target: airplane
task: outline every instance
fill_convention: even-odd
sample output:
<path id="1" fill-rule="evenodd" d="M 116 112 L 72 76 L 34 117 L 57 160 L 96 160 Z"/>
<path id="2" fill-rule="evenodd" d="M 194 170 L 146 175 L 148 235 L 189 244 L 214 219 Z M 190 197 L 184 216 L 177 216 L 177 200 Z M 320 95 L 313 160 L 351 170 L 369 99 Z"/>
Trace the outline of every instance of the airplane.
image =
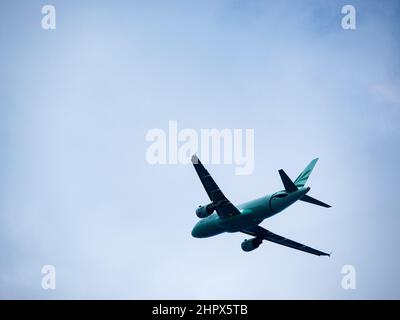
<path id="1" fill-rule="evenodd" d="M 264 240 L 270 241 L 288 247 L 319 256 L 330 256 L 330 254 L 320 251 L 273 233 L 265 229 L 259 225 L 263 220 L 271 217 L 287 208 L 298 200 L 321 206 L 327 208 L 331 206 L 307 195 L 311 187 L 304 187 L 318 159 L 313 159 L 293 182 L 282 169 L 278 171 L 285 189 L 245 203 L 237 206 L 233 205 L 224 195 L 209 173 L 200 161 L 197 155 L 193 155 L 191 159 L 192 163 L 209 198 L 211 203 L 199 207 L 195 210 L 197 217 L 202 219 L 196 223 L 191 233 L 194 238 L 204 238 L 211 237 L 226 232 L 230 233 L 237 232 L 252 236 L 252 238 L 244 240 L 241 244 L 242 250 L 246 252 L 252 251 L 259 247 Z"/>

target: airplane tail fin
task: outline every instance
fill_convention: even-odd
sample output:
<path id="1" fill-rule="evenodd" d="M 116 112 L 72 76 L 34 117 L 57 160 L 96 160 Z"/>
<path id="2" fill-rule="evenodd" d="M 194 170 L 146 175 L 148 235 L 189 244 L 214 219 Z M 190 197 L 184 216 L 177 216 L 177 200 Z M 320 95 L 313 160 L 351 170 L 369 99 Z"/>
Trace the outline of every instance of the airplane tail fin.
<path id="1" fill-rule="evenodd" d="M 294 182 L 294 184 L 298 187 L 304 187 L 314 167 L 318 160 L 318 158 L 316 158 L 312 160 L 307 166 L 300 174 L 296 179 Z"/>
<path id="2" fill-rule="evenodd" d="M 295 192 L 299 188 L 304 187 L 315 165 L 318 160 L 318 158 L 312 160 L 296 179 L 294 182 L 288 177 L 284 170 L 279 170 L 280 177 L 287 193 Z M 327 208 L 331 207 L 331 206 L 308 195 L 303 195 L 299 200 Z"/>

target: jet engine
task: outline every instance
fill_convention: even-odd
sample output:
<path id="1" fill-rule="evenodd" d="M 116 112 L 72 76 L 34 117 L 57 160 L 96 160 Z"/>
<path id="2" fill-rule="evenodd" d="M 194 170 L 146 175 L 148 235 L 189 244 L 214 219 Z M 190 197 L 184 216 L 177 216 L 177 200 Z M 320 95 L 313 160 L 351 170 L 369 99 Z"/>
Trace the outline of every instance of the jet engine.
<path id="1" fill-rule="evenodd" d="M 197 217 L 202 218 L 204 218 L 210 215 L 214 212 L 215 208 L 215 205 L 212 203 L 209 204 L 205 206 L 200 206 L 196 209 L 196 213 Z"/>
<path id="2" fill-rule="evenodd" d="M 247 239 L 242 242 L 241 247 L 243 251 L 248 252 L 253 250 L 259 247 L 262 242 L 262 239 L 258 238 L 254 238 L 252 239 Z"/>

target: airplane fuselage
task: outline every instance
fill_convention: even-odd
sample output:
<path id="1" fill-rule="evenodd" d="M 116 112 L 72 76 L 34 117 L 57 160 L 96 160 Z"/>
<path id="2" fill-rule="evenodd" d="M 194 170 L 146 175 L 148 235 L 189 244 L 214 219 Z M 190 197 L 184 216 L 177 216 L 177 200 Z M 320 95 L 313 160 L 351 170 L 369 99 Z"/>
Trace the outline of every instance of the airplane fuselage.
<path id="1" fill-rule="evenodd" d="M 198 238 L 204 238 L 214 236 L 226 232 L 238 232 L 259 225 L 263 220 L 272 216 L 280 212 L 304 196 L 310 189 L 309 187 L 300 187 L 297 191 L 289 193 L 285 191 L 281 191 L 242 204 L 237 206 L 240 212 L 240 214 L 229 217 L 222 218 L 215 212 L 207 217 L 200 220 L 194 227 L 192 231 L 192 236 Z"/>

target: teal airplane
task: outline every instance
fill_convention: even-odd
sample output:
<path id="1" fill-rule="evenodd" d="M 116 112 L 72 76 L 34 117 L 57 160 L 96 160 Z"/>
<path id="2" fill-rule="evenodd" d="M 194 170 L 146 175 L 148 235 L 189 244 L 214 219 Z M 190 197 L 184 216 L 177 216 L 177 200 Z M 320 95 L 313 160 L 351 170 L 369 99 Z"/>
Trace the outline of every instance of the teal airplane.
<path id="1" fill-rule="evenodd" d="M 324 207 L 329 208 L 330 206 L 318 200 L 307 195 L 311 187 L 305 187 L 306 182 L 316 163 L 318 158 L 311 161 L 307 167 L 303 170 L 294 182 L 289 178 L 285 172 L 281 169 L 279 173 L 285 189 L 274 193 L 245 203 L 237 206 L 233 205 L 224 195 L 209 173 L 204 167 L 196 155 L 194 155 L 191 160 L 198 175 L 211 201 L 212 202 L 204 206 L 199 206 L 196 211 L 197 217 L 201 219 L 194 227 L 192 231 L 192 236 L 196 238 L 204 238 L 214 236 L 226 232 L 240 232 L 252 236 L 252 238 L 244 240 L 241 245 L 242 249 L 247 252 L 255 249 L 259 247 L 263 240 L 269 241 L 319 256 L 330 256 L 330 254 L 320 251 L 283 237 L 273 233 L 263 228 L 259 225 L 263 220 L 272 216 L 280 212 L 299 200 Z"/>

